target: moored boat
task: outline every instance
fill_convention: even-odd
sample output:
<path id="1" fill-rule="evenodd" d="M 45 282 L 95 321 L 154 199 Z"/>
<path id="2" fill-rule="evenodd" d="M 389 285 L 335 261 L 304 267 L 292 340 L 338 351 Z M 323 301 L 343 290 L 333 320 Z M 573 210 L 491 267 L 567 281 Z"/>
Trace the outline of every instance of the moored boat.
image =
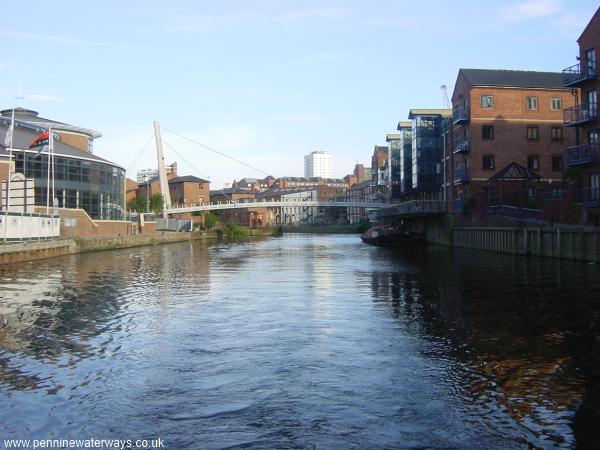
<path id="1" fill-rule="evenodd" d="M 405 246 L 425 243 L 425 239 L 422 234 L 410 232 L 404 229 L 397 229 L 387 225 L 377 225 L 367 230 L 361 237 L 362 241 L 370 245 L 381 246 Z"/>

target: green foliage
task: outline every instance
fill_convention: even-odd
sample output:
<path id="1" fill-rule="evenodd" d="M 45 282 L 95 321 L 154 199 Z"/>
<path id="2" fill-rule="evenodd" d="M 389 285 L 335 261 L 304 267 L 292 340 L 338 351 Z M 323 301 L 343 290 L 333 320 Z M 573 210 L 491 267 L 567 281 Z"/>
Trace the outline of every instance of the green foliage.
<path id="1" fill-rule="evenodd" d="M 162 194 L 158 193 L 157 194 L 153 194 L 151 198 L 150 199 L 150 210 L 155 213 L 161 213 L 163 210 L 163 198 Z"/>
<path id="2" fill-rule="evenodd" d="M 218 219 L 217 215 L 210 211 L 208 212 L 207 212 L 205 216 L 204 221 L 205 228 L 210 230 L 211 229 L 218 223 Z"/>
<path id="3" fill-rule="evenodd" d="M 141 196 L 136 198 L 129 201 L 127 205 L 127 209 L 130 211 L 134 211 L 138 213 L 143 213 L 147 212 L 146 210 L 147 204 L 147 200 L 145 197 Z"/>
<path id="4" fill-rule="evenodd" d="M 360 233 L 363 233 L 367 231 L 372 226 L 371 223 L 367 222 L 361 222 L 356 225 L 356 231 Z"/>
<path id="5" fill-rule="evenodd" d="M 245 229 L 233 224 L 227 224 L 225 228 L 225 235 L 230 238 L 237 238 L 244 237 L 248 235 L 248 231 Z"/>

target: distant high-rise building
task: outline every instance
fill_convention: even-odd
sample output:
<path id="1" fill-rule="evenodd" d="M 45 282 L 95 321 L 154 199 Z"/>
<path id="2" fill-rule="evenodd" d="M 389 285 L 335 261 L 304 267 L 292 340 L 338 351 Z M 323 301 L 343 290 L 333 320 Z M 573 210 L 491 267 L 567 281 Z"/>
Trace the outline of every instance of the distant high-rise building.
<path id="1" fill-rule="evenodd" d="M 371 169 L 370 167 L 366 167 L 361 163 L 357 163 L 355 166 L 353 173 L 356 177 L 357 179 L 357 183 L 361 183 L 364 181 L 371 179 Z"/>
<path id="2" fill-rule="evenodd" d="M 304 157 L 304 176 L 307 178 L 317 177 L 324 178 L 332 178 L 332 155 L 324 151 L 314 151 Z"/>
<path id="3" fill-rule="evenodd" d="M 158 169 L 144 169 L 137 172 L 137 180 L 136 180 L 138 184 L 145 183 L 150 180 L 158 176 Z M 173 163 L 165 167 L 167 175 L 177 176 L 177 163 L 173 161 Z"/>

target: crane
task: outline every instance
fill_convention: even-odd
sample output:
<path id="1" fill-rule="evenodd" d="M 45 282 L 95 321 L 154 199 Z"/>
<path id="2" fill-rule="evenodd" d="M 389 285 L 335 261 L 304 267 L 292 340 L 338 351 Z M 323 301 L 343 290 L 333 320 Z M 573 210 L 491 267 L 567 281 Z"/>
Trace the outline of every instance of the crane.
<path id="1" fill-rule="evenodd" d="M 448 97 L 447 90 L 447 86 L 445 85 L 441 85 L 441 89 L 443 94 L 443 97 L 444 105 L 446 109 L 450 109 L 452 108 Z"/>

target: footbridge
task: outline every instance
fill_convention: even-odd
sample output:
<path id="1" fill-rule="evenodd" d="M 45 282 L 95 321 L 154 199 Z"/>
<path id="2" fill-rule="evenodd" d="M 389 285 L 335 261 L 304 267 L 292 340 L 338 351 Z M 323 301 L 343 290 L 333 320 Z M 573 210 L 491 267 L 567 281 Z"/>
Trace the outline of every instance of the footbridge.
<path id="1" fill-rule="evenodd" d="M 309 207 L 320 208 L 324 207 L 363 208 L 375 210 L 391 206 L 386 203 L 364 202 L 340 201 L 257 201 L 237 202 L 231 201 L 212 204 L 208 204 L 171 208 L 166 209 L 166 214 L 171 215 L 185 213 L 220 210 L 243 209 L 268 208 L 280 208 Z"/>

